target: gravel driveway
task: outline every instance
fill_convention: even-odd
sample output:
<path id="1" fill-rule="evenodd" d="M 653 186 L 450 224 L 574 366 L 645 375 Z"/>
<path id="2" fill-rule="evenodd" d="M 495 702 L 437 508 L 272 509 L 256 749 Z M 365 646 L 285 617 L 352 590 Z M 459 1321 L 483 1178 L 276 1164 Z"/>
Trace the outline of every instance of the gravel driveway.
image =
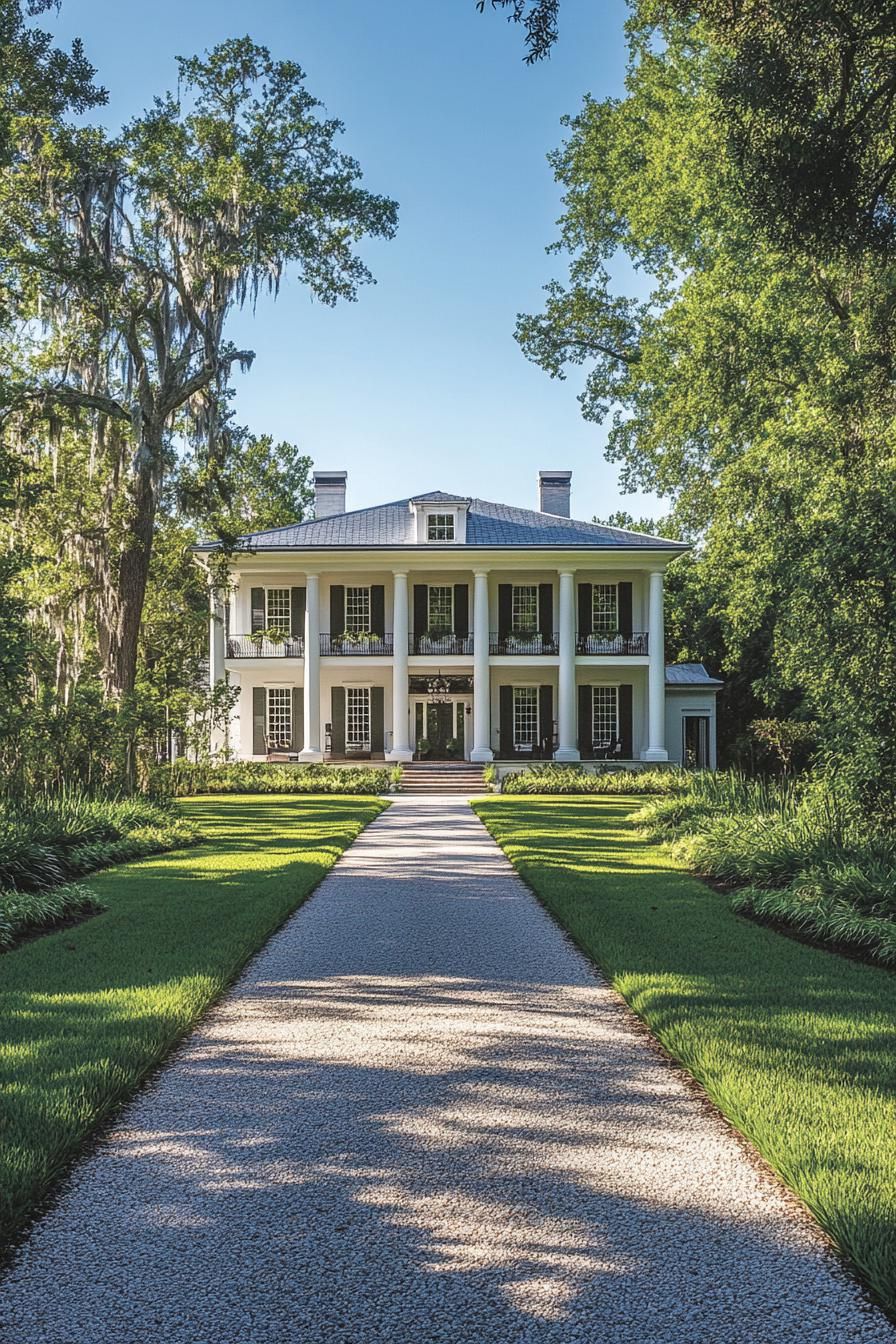
<path id="1" fill-rule="evenodd" d="M 77 1171 L 53 1210 L 39 1223 L 0 1289 L 0 1338 L 7 1344 L 572 1344 L 724 1344 L 895 1343 L 896 1334 L 839 1269 L 819 1236 L 715 1114 L 691 1092 L 533 899 L 464 800 L 399 799 L 353 844 L 313 897 L 271 941 L 233 990 Z"/>

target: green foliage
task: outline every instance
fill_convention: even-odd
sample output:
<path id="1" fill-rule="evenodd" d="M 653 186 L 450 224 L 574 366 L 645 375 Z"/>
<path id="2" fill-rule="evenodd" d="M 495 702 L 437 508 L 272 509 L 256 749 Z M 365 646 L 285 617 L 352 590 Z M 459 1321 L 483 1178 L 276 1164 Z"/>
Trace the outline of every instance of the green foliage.
<path id="1" fill-rule="evenodd" d="M 74 790 L 5 802 L 0 819 L 0 890 L 39 891 L 62 884 L 111 864 L 195 842 L 197 836 L 180 814 L 161 803 L 138 797 L 114 800 L 91 798 Z"/>
<path id="2" fill-rule="evenodd" d="M 3 956 L 0 983 L 0 1085 L 4 1093 L 4 1140 L 0 1154 L 0 1242 L 7 1243 L 32 1215 L 98 1123 L 109 1116 L 184 1035 L 286 917 L 301 904 L 338 857 L 383 806 L 377 799 L 226 799 L 178 804 L 183 825 L 206 836 L 205 842 L 184 852 L 163 855 L 99 875 L 91 882 L 104 913 L 73 928 L 32 941 Z"/>
<path id="3" fill-rule="evenodd" d="M 691 17 L 664 19 L 658 38 L 643 11 L 630 29 L 631 57 L 624 98 L 585 102 L 551 162 L 566 195 L 557 250 L 568 253 L 568 280 L 549 283 L 542 312 L 520 318 L 516 334 L 526 354 L 554 377 L 584 364 L 583 415 L 598 422 L 613 414 L 607 452 L 621 467 L 623 486 L 669 496 L 679 533 L 699 543 L 687 585 L 717 628 L 713 646 L 723 654 L 722 669 L 744 678 L 732 737 L 740 737 L 748 720 L 774 716 L 818 721 L 822 761 L 845 780 L 868 813 L 889 817 L 896 807 L 896 531 L 896 463 L 891 446 L 896 397 L 892 327 L 896 274 L 891 257 L 860 249 L 824 258 L 756 228 L 717 92 L 727 55 Z M 613 279 L 620 254 L 645 278 L 650 292 L 619 291 Z M 748 23 L 766 21 L 753 9 Z"/>
<path id="4" fill-rule="evenodd" d="M 387 767 L 270 764 L 262 762 L 238 762 L 230 764 L 194 763 L 182 758 L 168 766 L 162 766 L 153 772 L 149 786 L 154 795 L 184 797 L 200 794 L 225 794 L 232 793 L 255 794 L 381 794 L 389 791 L 392 771 Z"/>
<path id="5" fill-rule="evenodd" d="M 100 912 L 103 908 L 98 902 L 93 891 L 81 884 L 68 884 L 47 890 L 35 891 L 0 891 L 0 951 L 6 951 L 23 937 L 52 929 L 65 921 L 76 920 Z"/>
<path id="6" fill-rule="evenodd" d="M 800 761 L 805 764 L 818 736 L 818 724 L 814 722 L 771 718 L 754 720 L 750 725 L 750 733 L 784 775 L 790 775 Z"/>
<path id="7" fill-rule="evenodd" d="M 675 840 L 675 854 L 696 872 L 736 889 L 733 898 L 736 909 L 788 925 L 821 941 L 833 941 L 879 960 L 896 965 L 896 840 L 890 831 L 871 829 L 848 791 L 836 792 L 825 779 L 807 779 L 796 785 L 787 780 L 752 780 L 733 773 L 694 775 L 678 797 L 650 800 L 635 816 L 652 839 Z"/>
<path id="8" fill-rule="evenodd" d="M 610 768 L 590 771 L 574 765 L 547 763 L 508 774 L 502 781 L 502 793 L 521 795 L 527 794 L 630 795 L 668 794 L 677 795 L 684 791 L 689 777 L 686 772 L 675 769 L 661 770 L 629 770 L 617 771 Z"/>
<path id="9" fill-rule="evenodd" d="M 896 1310 L 896 1153 L 889 1137 L 896 1131 L 896 1058 L 893 1051 L 893 973 L 809 947 L 733 914 L 728 902 L 685 873 L 670 853 L 646 841 L 630 824 L 630 804 L 612 799 L 504 799 L 477 801 L 474 808 L 541 900 L 593 960 L 666 1048 L 698 1080 L 713 1101 L 791 1187 L 888 1308 Z"/>

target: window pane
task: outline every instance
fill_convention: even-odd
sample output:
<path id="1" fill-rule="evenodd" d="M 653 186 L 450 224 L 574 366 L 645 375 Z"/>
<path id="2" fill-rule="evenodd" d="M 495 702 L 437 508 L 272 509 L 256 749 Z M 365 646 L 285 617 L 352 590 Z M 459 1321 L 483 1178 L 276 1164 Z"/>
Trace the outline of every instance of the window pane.
<path id="1" fill-rule="evenodd" d="M 430 631 L 451 632 L 453 628 L 453 590 L 451 586 L 430 586 L 428 590 L 428 626 Z"/>
<path id="2" fill-rule="evenodd" d="M 427 518 L 427 536 L 429 541 L 454 541 L 454 514 L 430 514 Z"/>
<path id="3" fill-rule="evenodd" d="M 617 687 L 602 687 L 596 686 L 592 688 L 593 702 L 593 743 L 609 744 L 618 737 L 617 694 Z"/>
<path id="4" fill-rule="evenodd" d="M 269 745 L 283 748 L 291 746 L 292 732 L 292 690 L 288 687 L 267 689 L 267 732 Z"/>
<path id="5" fill-rule="evenodd" d="M 267 588 L 266 593 L 266 620 L 267 628 L 274 628 L 289 631 L 291 627 L 290 610 L 290 588 Z"/>
<path id="6" fill-rule="evenodd" d="M 348 687 L 347 691 L 346 742 L 348 746 L 370 750 L 370 695 L 369 688 Z"/>
<path id="7" fill-rule="evenodd" d="M 515 687 L 513 693 L 514 731 L 514 746 L 531 746 L 536 744 L 538 739 L 538 687 Z"/>
<path id="8" fill-rule="evenodd" d="M 514 631 L 536 632 L 538 627 L 538 592 L 537 585 L 514 585 L 512 589 L 512 627 Z"/>
<path id="9" fill-rule="evenodd" d="M 345 626 L 347 632 L 366 632 L 370 630 L 370 587 L 346 586 Z"/>
<path id="10" fill-rule="evenodd" d="M 612 634 L 616 633 L 618 629 L 618 617 L 617 584 L 594 584 L 593 589 L 593 629 L 595 633 Z"/>

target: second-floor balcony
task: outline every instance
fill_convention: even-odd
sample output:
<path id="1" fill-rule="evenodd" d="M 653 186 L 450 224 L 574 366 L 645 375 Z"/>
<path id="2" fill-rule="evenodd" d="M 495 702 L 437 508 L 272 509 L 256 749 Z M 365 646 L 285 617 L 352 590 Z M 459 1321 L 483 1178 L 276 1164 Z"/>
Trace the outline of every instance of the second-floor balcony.
<path id="1" fill-rule="evenodd" d="M 283 633 L 267 631 L 244 635 L 228 636 L 226 643 L 227 658 L 266 658 L 279 657 L 302 658 L 304 654 L 304 642 L 301 637 Z"/>
<path id="2" fill-rule="evenodd" d="M 648 655 L 648 636 L 646 632 L 630 632 L 625 634 L 617 632 L 597 632 L 584 635 L 576 635 L 576 654 L 584 656 Z"/>
<path id="3" fill-rule="evenodd" d="M 511 631 L 506 633 L 494 632 L 490 633 L 489 652 L 494 655 L 543 656 L 557 655 L 559 651 L 559 634 L 555 632 L 550 636 L 539 632 L 523 631 Z"/>
<path id="4" fill-rule="evenodd" d="M 393 652 L 393 633 L 380 634 L 367 631 L 358 631 L 339 634 L 320 634 L 320 653 L 324 656 L 391 656 Z"/>
<path id="5" fill-rule="evenodd" d="M 437 656 L 454 656 L 473 655 L 473 635 L 460 635 L 448 632 L 424 631 L 410 637 L 409 652 L 413 654 Z"/>

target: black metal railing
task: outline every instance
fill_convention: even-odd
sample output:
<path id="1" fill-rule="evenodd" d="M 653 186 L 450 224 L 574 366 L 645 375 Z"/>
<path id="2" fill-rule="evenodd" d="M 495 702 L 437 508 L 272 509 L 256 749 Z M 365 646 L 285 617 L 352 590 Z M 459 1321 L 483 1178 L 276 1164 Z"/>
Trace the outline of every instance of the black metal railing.
<path id="1" fill-rule="evenodd" d="M 581 655 L 598 656 L 605 655 L 648 655 L 648 634 L 644 632 L 633 632 L 629 634 L 594 633 L 587 635 L 576 635 L 576 652 Z"/>
<path id="2" fill-rule="evenodd" d="M 525 656 L 556 655 L 559 651 L 559 635 L 555 633 L 549 637 L 540 633 L 528 634 L 518 634 L 510 633 L 503 636 L 493 632 L 490 636 L 489 652 L 493 655 L 520 655 Z"/>
<path id="3" fill-rule="evenodd" d="M 281 639 L 272 637 L 268 634 L 254 634 L 250 635 L 229 636 L 227 640 L 227 656 L 231 658 L 285 657 L 300 658 L 304 655 L 303 638 L 296 636 L 285 636 Z"/>
<path id="4" fill-rule="evenodd" d="M 393 637 L 391 633 L 382 635 L 365 632 L 353 633 L 349 632 L 340 635 L 328 634 L 320 634 L 320 651 L 323 656 L 391 656 L 393 652 Z"/>
<path id="5" fill-rule="evenodd" d="M 461 636 L 449 633 L 441 635 L 422 634 L 412 635 L 409 641 L 409 652 L 413 654 L 430 655 L 473 655 L 473 639 L 472 635 Z"/>

